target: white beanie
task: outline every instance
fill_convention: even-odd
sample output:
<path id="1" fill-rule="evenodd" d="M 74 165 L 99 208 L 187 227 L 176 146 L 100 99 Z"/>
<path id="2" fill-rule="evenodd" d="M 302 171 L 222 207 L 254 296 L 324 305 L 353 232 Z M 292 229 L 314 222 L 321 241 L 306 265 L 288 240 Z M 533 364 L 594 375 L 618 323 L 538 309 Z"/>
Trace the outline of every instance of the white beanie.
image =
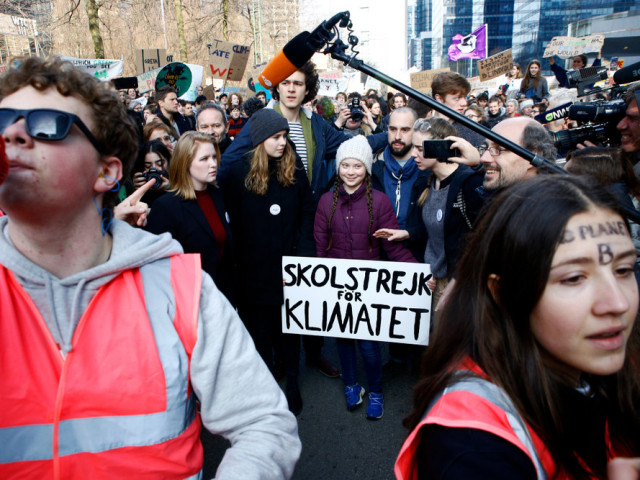
<path id="1" fill-rule="evenodd" d="M 336 155 L 336 173 L 339 174 L 339 168 L 342 161 L 346 159 L 355 159 L 361 161 L 364 165 L 368 173 L 371 174 L 373 159 L 373 153 L 368 141 L 363 135 L 358 135 L 342 143 L 338 149 Z"/>

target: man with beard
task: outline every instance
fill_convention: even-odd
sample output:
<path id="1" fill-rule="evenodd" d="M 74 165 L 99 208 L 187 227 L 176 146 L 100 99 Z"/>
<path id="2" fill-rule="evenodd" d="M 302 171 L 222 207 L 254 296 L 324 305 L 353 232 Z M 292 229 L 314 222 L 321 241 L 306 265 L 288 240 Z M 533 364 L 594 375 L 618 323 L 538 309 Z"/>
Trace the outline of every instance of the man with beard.
<path id="1" fill-rule="evenodd" d="M 407 216 L 410 208 L 411 191 L 422 183 L 417 179 L 426 180 L 429 172 L 420 172 L 411 154 L 412 144 L 413 126 L 418 117 L 415 111 L 408 107 L 401 107 L 394 110 L 390 115 L 387 135 L 388 145 L 376 155 L 375 161 L 372 167 L 372 181 L 374 187 L 385 192 L 392 204 L 401 229 L 405 229 Z"/>

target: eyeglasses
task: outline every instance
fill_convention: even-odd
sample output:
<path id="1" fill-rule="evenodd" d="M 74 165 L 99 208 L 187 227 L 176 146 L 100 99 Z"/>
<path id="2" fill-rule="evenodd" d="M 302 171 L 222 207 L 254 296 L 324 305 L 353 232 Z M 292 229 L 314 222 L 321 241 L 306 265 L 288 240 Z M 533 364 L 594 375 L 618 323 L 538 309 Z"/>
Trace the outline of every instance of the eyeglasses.
<path id="1" fill-rule="evenodd" d="M 489 151 L 490 155 L 494 157 L 497 157 L 503 152 L 508 150 L 502 147 L 488 147 L 484 145 L 477 147 L 478 152 L 482 155 L 487 151 Z"/>
<path id="2" fill-rule="evenodd" d="M 99 153 L 103 153 L 102 148 L 97 140 L 88 128 L 81 120 L 78 116 L 70 113 L 52 109 L 36 109 L 26 110 L 7 108 L 0 108 L 0 133 L 4 133 L 7 128 L 15 123 L 21 118 L 25 119 L 27 133 L 34 139 L 49 141 L 59 141 L 65 139 L 69 133 L 73 123 L 75 123 L 96 149 Z"/>

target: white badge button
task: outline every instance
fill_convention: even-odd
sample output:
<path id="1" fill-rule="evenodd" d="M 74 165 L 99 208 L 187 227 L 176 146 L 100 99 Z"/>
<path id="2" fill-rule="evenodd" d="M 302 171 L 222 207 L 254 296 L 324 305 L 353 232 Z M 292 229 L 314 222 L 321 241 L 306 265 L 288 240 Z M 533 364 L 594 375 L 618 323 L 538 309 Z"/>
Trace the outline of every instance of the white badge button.
<path id="1" fill-rule="evenodd" d="M 441 222 L 443 217 L 443 213 L 442 209 L 438 209 L 436 214 L 436 218 L 438 222 Z"/>
<path id="2" fill-rule="evenodd" d="M 271 205 L 269 210 L 271 214 L 275 216 L 279 214 L 281 212 L 281 208 L 278 204 L 274 204 L 272 205 Z"/>

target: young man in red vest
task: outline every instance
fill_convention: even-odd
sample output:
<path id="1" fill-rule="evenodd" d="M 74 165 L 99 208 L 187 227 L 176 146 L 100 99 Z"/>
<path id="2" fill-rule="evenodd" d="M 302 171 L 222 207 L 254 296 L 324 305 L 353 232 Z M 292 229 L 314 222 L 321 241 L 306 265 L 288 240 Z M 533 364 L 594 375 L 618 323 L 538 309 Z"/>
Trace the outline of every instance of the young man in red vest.
<path id="1" fill-rule="evenodd" d="M 279 388 L 258 355 L 242 323 L 209 276 L 201 272 L 199 257 L 185 254 L 169 235 L 155 236 L 112 219 L 108 207 L 137 153 L 136 132 L 114 91 L 59 59 L 24 58 L 0 79 L 0 126 L 9 162 L 9 174 L 0 187 L 0 206 L 8 215 L 0 218 L 0 364 L 0 478 L 201 478 L 203 457 L 199 436 L 201 424 L 232 442 L 219 467 L 215 478 L 278 479 L 290 477 L 301 449 L 296 423 Z"/>

